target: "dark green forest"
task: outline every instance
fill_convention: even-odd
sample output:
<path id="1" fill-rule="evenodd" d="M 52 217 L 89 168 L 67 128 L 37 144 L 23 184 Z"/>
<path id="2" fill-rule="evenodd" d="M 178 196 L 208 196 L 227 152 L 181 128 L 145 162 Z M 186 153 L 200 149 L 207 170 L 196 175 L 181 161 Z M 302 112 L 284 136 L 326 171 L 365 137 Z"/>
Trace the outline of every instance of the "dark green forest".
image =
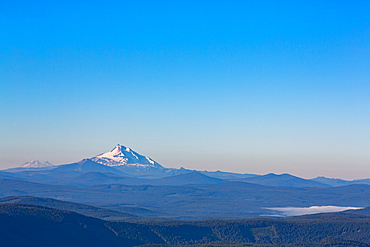
<path id="1" fill-rule="evenodd" d="M 0 246 L 7 246 L 144 246 L 148 247 L 171 246 L 211 247 L 232 246 L 238 247 L 245 246 L 341 246 L 370 246 L 370 217 L 345 213 L 335 213 L 296 217 L 284 219 L 251 219 L 229 220 L 141 220 L 128 222 L 124 221 L 108 221 L 86 216 L 73 212 L 29 204 L 9 203 L 0 204 Z"/>

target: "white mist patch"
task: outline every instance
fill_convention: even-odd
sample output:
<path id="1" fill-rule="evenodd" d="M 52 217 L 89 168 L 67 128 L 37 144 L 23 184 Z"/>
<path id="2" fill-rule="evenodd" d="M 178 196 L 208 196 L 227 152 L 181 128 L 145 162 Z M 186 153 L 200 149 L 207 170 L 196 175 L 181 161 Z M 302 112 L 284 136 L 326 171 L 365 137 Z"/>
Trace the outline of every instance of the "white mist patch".
<path id="1" fill-rule="evenodd" d="M 278 214 L 271 215 L 269 216 L 278 217 L 297 216 L 301 215 L 312 214 L 322 213 L 339 212 L 354 209 L 362 209 L 362 207 L 351 207 L 331 206 L 311 206 L 309 207 L 286 207 L 266 208 L 268 209 L 280 213 Z"/>

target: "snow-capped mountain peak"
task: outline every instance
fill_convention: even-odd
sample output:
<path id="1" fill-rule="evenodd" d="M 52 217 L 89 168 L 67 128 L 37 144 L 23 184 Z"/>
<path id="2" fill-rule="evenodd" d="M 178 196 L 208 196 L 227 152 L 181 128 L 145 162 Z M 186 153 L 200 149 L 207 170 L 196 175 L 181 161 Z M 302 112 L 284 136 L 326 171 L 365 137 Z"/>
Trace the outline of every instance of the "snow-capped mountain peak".
<path id="1" fill-rule="evenodd" d="M 34 160 L 27 162 L 21 165 L 20 167 L 27 168 L 38 168 L 45 167 L 54 166 L 54 165 L 47 161 L 43 163 L 38 160 Z"/>
<path id="2" fill-rule="evenodd" d="M 146 156 L 139 154 L 128 147 L 118 144 L 110 151 L 96 156 L 91 158 L 94 162 L 109 166 L 129 166 L 150 167 L 158 167 L 156 168 L 163 167 L 150 158 Z"/>

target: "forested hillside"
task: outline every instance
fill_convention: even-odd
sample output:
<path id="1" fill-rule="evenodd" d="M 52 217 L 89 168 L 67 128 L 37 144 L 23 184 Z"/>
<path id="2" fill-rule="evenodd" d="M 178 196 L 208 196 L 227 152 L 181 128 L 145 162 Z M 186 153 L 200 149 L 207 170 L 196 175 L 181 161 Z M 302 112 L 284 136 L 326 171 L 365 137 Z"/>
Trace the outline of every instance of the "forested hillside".
<path id="1" fill-rule="evenodd" d="M 181 220 L 163 221 L 140 221 L 134 223 L 115 221 L 106 221 L 81 215 L 76 213 L 28 204 L 6 204 L 0 204 L 0 246 L 87 246 L 91 247 L 106 246 L 133 246 L 153 244 L 160 245 L 190 245 L 211 244 L 206 246 L 228 246 L 232 243 L 239 244 L 268 244 L 272 246 L 366 246 L 370 243 L 370 217 L 342 213 L 317 215 L 308 217 L 297 217 L 285 219 L 210 220 L 188 221 Z"/>

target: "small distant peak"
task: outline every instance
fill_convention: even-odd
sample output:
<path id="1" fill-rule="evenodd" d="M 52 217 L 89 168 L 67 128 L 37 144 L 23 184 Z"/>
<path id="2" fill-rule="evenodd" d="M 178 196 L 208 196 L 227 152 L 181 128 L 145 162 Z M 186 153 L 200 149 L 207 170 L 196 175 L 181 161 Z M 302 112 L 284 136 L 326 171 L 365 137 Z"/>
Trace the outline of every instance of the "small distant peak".
<path id="1" fill-rule="evenodd" d="M 43 163 L 38 160 L 34 160 L 27 162 L 21 165 L 20 167 L 29 168 L 38 168 L 43 167 L 54 166 L 54 165 L 47 161 Z"/>

